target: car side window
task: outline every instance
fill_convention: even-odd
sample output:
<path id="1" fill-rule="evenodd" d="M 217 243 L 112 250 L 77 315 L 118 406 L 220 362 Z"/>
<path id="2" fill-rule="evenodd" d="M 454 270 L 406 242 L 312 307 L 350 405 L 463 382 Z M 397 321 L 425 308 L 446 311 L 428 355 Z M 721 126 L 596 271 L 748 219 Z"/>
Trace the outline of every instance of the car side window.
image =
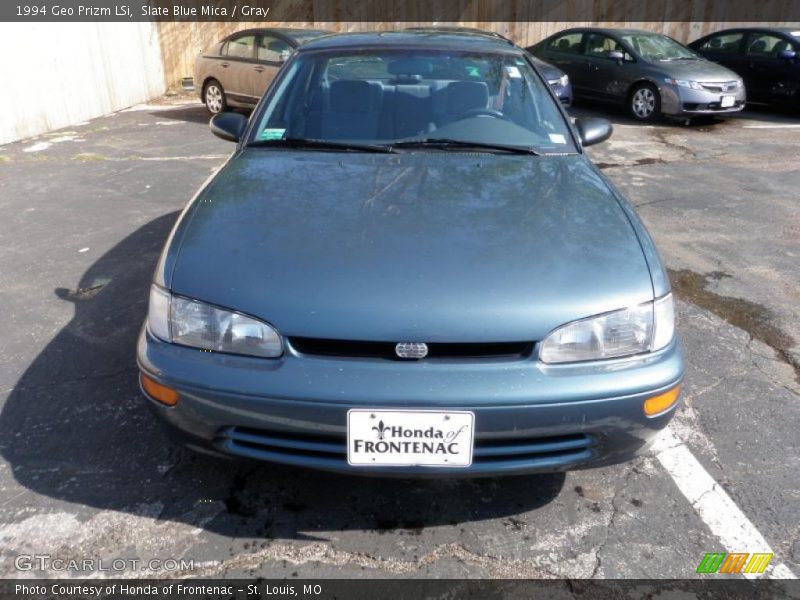
<path id="1" fill-rule="evenodd" d="M 629 62 L 633 60 L 629 53 L 626 52 L 624 47 L 617 41 L 607 36 L 599 34 L 589 34 L 587 38 L 586 49 L 586 54 L 592 57 L 609 59 L 609 54 L 613 51 L 618 51 L 624 53 L 624 60 Z"/>
<path id="2" fill-rule="evenodd" d="M 575 54 L 579 54 L 581 50 L 582 33 L 572 33 L 553 39 L 548 45 L 548 49 L 560 52 Z"/>
<path id="3" fill-rule="evenodd" d="M 253 58 L 253 54 L 255 43 L 255 35 L 244 35 L 230 40 L 225 46 L 223 51 L 226 56 L 233 58 Z"/>
<path id="4" fill-rule="evenodd" d="M 702 52 L 709 52 L 721 54 L 734 54 L 738 53 L 744 34 L 740 32 L 736 33 L 730 33 L 712 36 L 698 48 Z"/>
<path id="5" fill-rule="evenodd" d="M 286 60 L 291 53 L 292 49 L 288 42 L 278 38 L 267 36 L 261 36 L 258 41 L 257 48 L 257 59 L 269 62 L 282 62 Z"/>
<path id="6" fill-rule="evenodd" d="M 769 58 L 776 57 L 781 50 L 787 49 L 788 45 L 782 38 L 769 34 L 754 33 L 750 37 L 747 44 L 746 55 L 753 57 L 765 57 Z"/>

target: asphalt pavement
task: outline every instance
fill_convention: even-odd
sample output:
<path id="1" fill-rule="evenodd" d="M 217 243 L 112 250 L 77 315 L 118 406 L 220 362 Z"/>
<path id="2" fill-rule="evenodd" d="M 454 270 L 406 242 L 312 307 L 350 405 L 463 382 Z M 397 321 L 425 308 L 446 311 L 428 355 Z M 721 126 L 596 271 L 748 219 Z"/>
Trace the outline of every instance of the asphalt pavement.
<path id="1" fill-rule="evenodd" d="M 800 575 L 800 435 L 800 119 L 778 113 L 750 112 L 725 121 L 642 126 L 615 112 L 576 107 L 572 114 L 601 114 L 615 121 L 612 140 L 590 149 L 591 157 L 637 208 L 662 251 L 678 300 L 678 326 L 688 355 L 684 403 L 665 440 L 649 454 L 628 464 L 602 469 L 506 479 L 412 481 L 356 478 L 202 457 L 172 446 L 148 411 L 138 389 L 133 345 L 146 312 L 148 286 L 160 249 L 180 209 L 233 148 L 210 134 L 203 106 L 169 98 L 0 148 L 0 483 L 0 576 L 75 575 L 52 568 L 19 571 L 19 555 L 47 554 L 54 558 L 137 559 L 143 562 L 99 574 L 108 576 L 417 577 L 626 577 L 641 578 L 692 577 L 706 552 L 755 552 L 759 548 L 730 546 L 765 543 L 775 555 L 766 575 Z"/>

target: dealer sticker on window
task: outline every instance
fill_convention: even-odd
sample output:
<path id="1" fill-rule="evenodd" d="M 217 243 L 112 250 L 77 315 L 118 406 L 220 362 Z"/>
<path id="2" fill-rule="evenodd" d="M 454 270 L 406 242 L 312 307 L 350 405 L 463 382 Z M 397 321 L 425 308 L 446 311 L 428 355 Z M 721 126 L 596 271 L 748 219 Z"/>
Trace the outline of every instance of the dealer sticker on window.
<path id="1" fill-rule="evenodd" d="M 474 432 L 474 413 L 466 411 L 425 411 L 352 409 L 347 414 L 348 454 L 348 464 L 356 466 L 421 466 L 466 467 L 472 464 Z"/>
<path id="2" fill-rule="evenodd" d="M 261 132 L 260 139 L 265 140 L 276 140 L 283 139 L 286 130 L 283 128 L 266 128 Z"/>

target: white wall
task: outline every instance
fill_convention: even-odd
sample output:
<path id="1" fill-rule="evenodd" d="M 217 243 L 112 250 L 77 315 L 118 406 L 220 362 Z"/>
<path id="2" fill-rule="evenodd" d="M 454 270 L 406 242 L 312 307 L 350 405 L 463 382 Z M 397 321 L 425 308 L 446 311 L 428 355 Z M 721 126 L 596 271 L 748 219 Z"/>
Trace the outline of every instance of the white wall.
<path id="1" fill-rule="evenodd" d="M 0 144 L 32 136 L 80 122 L 133 105 L 163 94 L 165 85 L 159 40 L 155 24 L 147 22 L 131 23 L 0 23 Z"/>

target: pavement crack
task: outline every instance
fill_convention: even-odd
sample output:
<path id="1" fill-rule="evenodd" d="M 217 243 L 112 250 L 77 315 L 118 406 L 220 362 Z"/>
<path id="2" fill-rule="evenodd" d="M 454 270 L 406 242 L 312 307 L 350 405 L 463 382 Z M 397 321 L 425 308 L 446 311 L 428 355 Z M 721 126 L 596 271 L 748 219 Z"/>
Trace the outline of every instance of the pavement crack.
<path id="1" fill-rule="evenodd" d="M 611 530 L 615 526 L 618 515 L 622 510 L 618 504 L 618 498 L 621 492 L 626 489 L 633 475 L 640 473 L 639 468 L 643 463 L 646 458 L 640 458 L 636 462 L 631 464 L 621 482 L 616 488 L 611 499 L 611 514 L 605 528 L 605 534 L 603 539 L 595 552 L 595 565 L 589 578 L 594 579 L 598 577 L 602 566 L 602 554 L 605 549 L 609 539 Z"/>
<path id="2" fill-rule="evenodd" d="M 258 552 L 241 554 L 221 562 L 203 565 L 187 574 L 196 577 L 208 577 L 217 576 L 233 570 L 239 571 L 260 568 L 268 561 L 290 563 L 294 565 L 313 563 L 341 567 L 360 567 L 398 575 L 409 574 L 420 571 L 443 559 L 456 559 L 468 565 L 485 569 L 488 578 L 524 578 L 559 577 L 559 575 L 540 565 L 533 559 L 513 559 L 477 554 L 456 543 L 439 545 L 427 553 L 414 560 L 402 560 L 373 556 L 367 553 L 338 550 L 327 544 L 319 543 L 300 545 L 284 542 L 274 542 Z M 181 576 L 172 572 L 170 576 Z"/>

